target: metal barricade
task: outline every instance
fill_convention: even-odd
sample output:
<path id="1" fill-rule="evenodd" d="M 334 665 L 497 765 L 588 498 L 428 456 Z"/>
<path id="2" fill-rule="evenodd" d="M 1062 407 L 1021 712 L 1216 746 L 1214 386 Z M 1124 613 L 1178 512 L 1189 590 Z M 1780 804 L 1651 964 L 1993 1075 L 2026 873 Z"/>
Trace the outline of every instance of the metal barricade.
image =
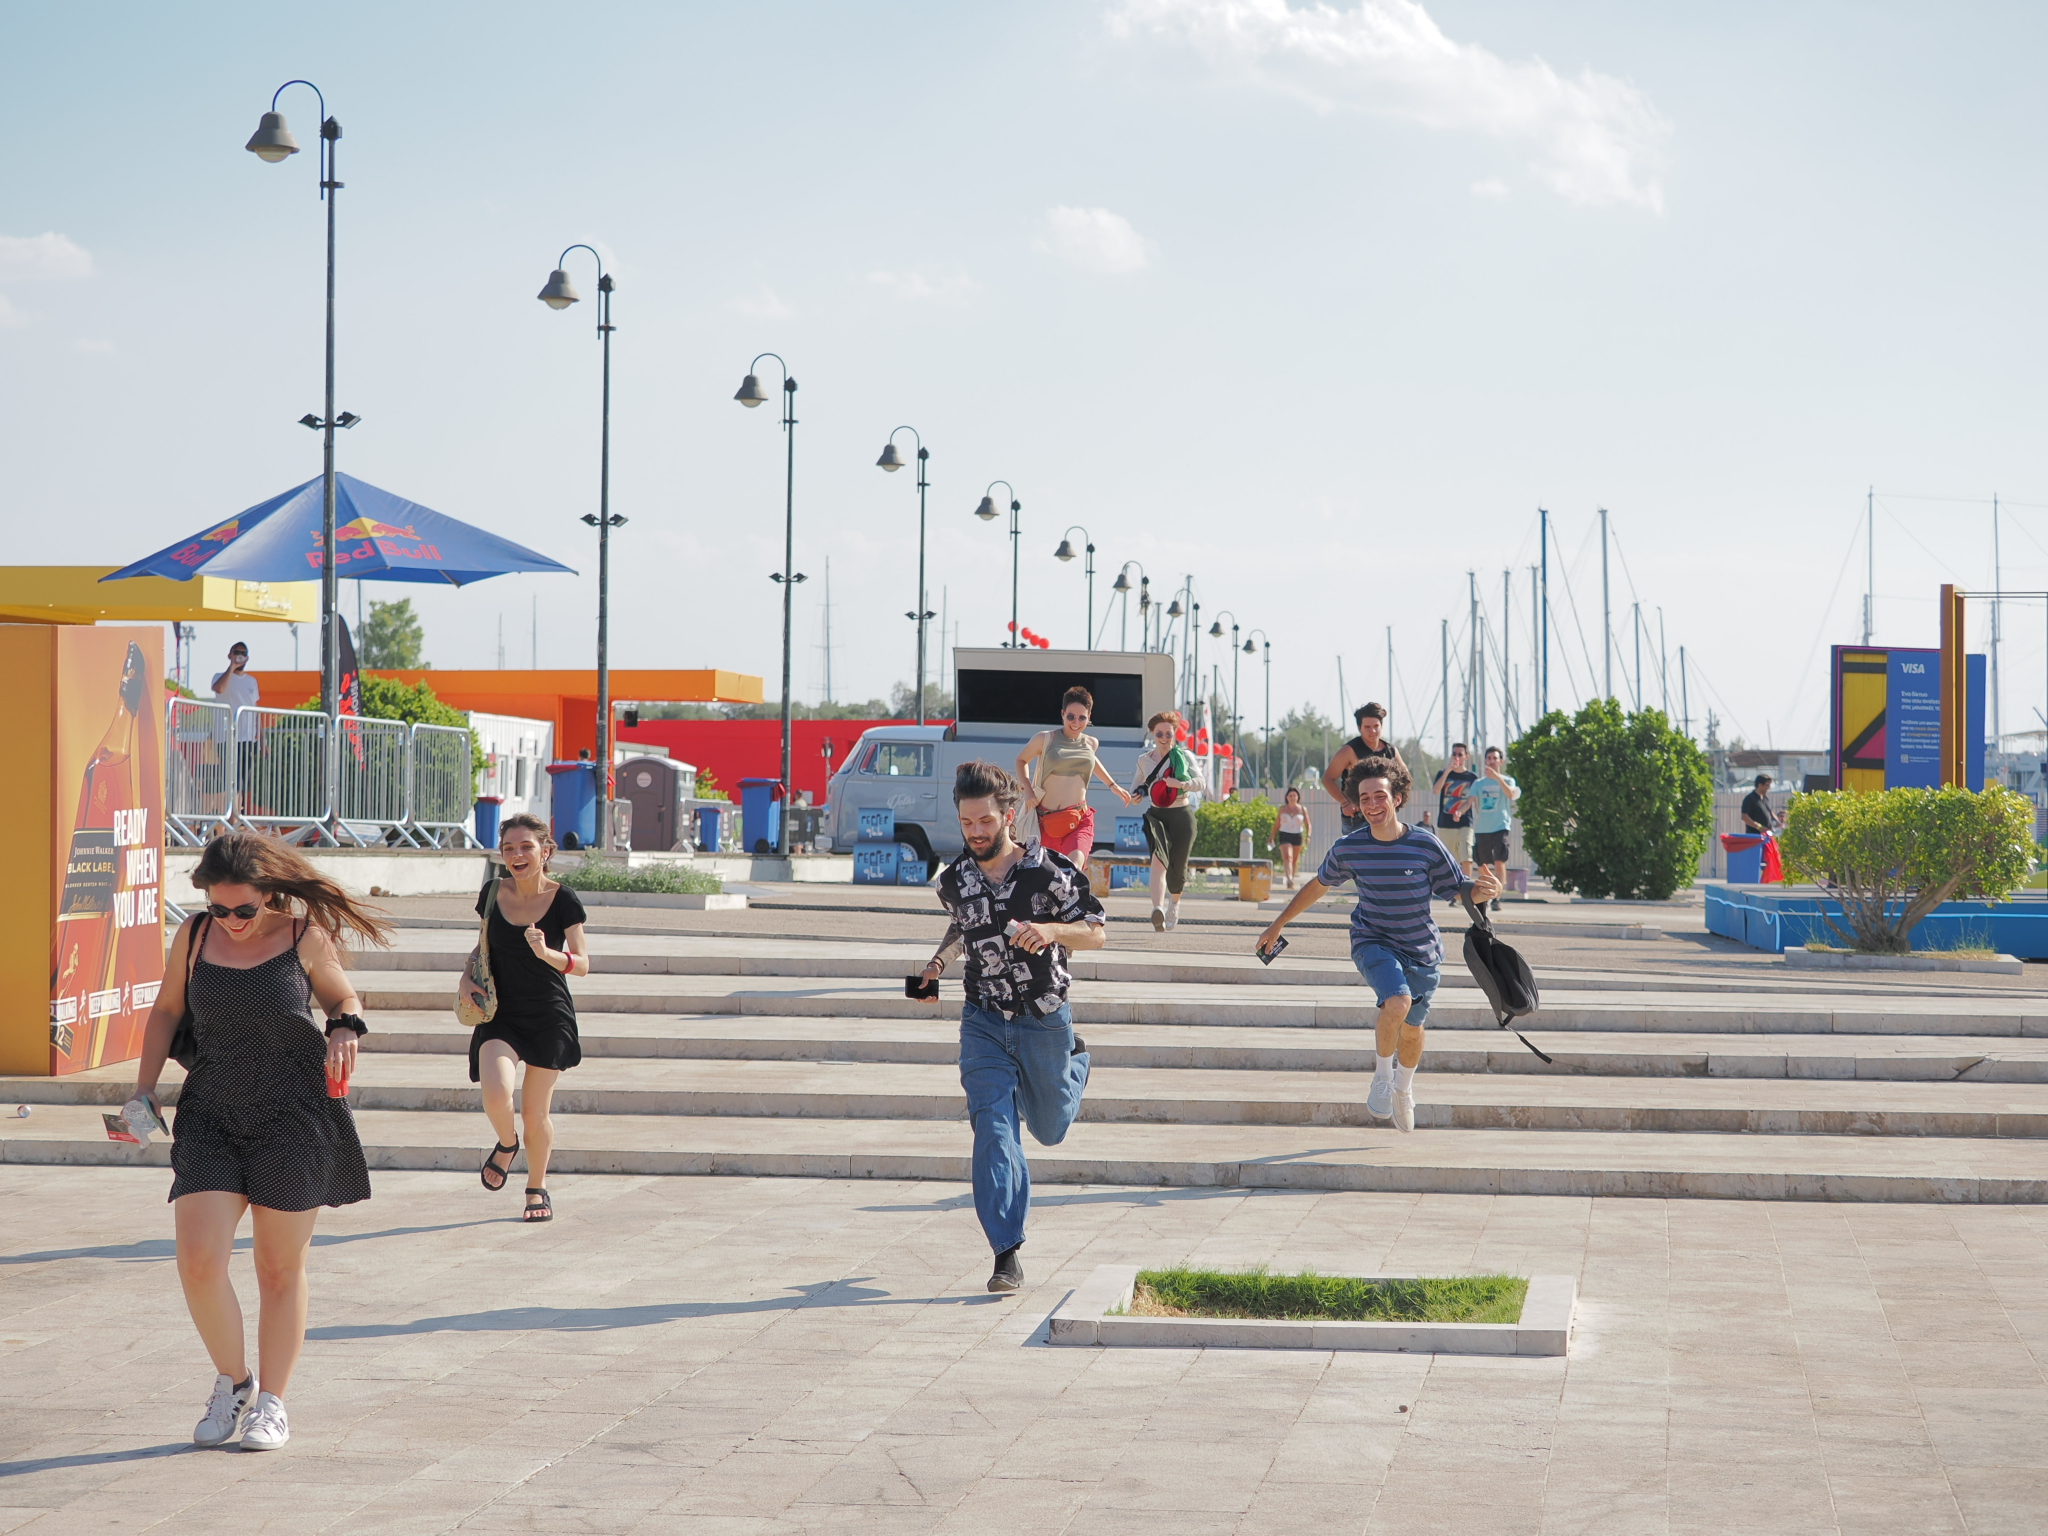
<path id="1" fill-rule="evenodd" d="M 339 832 L 344 839 L 363 845 L 419 846 L 408 827 L 412 748 L 411 732 L 404 721 L 348 716 L 339 721 Z"/>
<path id="2" fill-rule="evenodd" d="M 167 701 L 165 745 L 165 835 L 173 846 L 197 847 L 231 825 L 235 804 L 235 754 L 231 748 L 234 732 L 233 707 L 227 704 L 174 698 Z"/>
<path id="3" fill-rule="evenodd" d="M 467 830 L 474 803 L 474 780 L 471 730 L 462 728 L 417 724 L 412 726 L 412 772 L 410 825 L 416 837 L 432 846 L 465 847 L 474 843 Z"/>
<path id="4" fill-rule="evenodd" d="M 298 829 L 292 840 L 325 838 L 331 807 L 325 792 L 325 759 L 329 720 L 321 713 L 246 706 L 235 709 L 235 796 L 238 820 L 254 826 Z"/>

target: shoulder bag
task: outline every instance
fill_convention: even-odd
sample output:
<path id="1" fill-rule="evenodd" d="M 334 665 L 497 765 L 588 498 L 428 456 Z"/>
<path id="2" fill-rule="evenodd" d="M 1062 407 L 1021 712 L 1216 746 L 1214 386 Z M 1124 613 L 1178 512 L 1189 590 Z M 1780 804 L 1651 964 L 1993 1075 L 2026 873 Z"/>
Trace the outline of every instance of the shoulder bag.
<path id="1" fill-rule="evenodd" d="M 174 1029 L 167 1056 L 188 1072 L 197 1064 L 198 1047 L 190 997 L 191 981 L 210 920 L 209 915 L 201 914 L 193 926 L 188 948 L 185 1002 L 181 1017 Z"/>
<path id="2" fill-rule="evenodd" d="M 498 880 L 494 878 L 491 883 L 480 922 L 478 942 L 466 959 L 455 999 L 455 1012 L 460 1023 L 472 1029 L 493 1019 L 497 1008 L 497 997 L 489 957 L 489 923 L 496 906 Z M 480 1005 L 472 998 L 472 989 L 482 993 L 484 1000 Z"/>

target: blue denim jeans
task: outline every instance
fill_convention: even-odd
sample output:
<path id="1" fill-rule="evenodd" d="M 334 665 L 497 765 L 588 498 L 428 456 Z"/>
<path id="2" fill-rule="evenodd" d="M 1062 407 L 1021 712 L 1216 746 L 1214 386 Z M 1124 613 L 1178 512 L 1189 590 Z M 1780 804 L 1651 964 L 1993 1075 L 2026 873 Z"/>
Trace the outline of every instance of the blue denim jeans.
<path id="1" fill-rule="evenodd" d="M 1408 994 L 1412 1001 L 1405 1022 L 1419 1027 L 1426 1023 L 1432 997 L 1440 982 L 1440 967 L 1420 965 L 1379 944 L 1368 942 L 1357 945 L 1351 953 L 1354 964 L 1375 993 L 1377 1003 L 1382 1006 L 1394 995 Z"/>
<path id="2" fill-rule="evenodd" d="M 1078 1114 L 1089 1072 L 1088 1054 L 1074 1054 L 1071 1012 L 1067 1005 L 1042 1018 L 1027 1014 L 1014 1018 L 967 1003 L 961 1019 L 959 1069 L 973 1131 L 972 1179 L 977 1213 L 992 1249 L 999 1253 L 1022 1242 L 1030 1194 L 1030 1176 L 1018 1129 L 1020 1120 L 1043 1146 L 1059 1145 Z"/>

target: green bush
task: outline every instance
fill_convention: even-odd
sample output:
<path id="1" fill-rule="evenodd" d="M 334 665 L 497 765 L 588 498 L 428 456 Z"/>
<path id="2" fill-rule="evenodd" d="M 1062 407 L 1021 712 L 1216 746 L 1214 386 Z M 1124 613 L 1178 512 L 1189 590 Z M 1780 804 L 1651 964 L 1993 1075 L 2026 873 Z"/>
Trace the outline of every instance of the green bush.
<path id="1" fill-rule="evenodd" d="M 1308 1270 L 1292 1276 L 1269 1275 L 1262 1269 L 1231 1272 L 1179 1268 L 1139 1272 L 1134 1313 L 1265 1319 L 1361 1320 L 1514 1323 L 1519 1321 L 1529 1281 L 1506 1275 L 1372 1279 L 1323 1275 Z"/>
<path id="2" fill-rule="evenodd" d="M 1510 747 L 1507 769 L 1523 790 L 1517 809 L 1525 844 L 1536 867 L 1560 891 L 1602 897 L 1665 899 L 1691 884 L 1712 826 L 1713 788 L 1705 754 L 1654 709 L 1625 715 L 1617 700 L 1591 700 L 1574 717 L 1552 710 Z"/>
<path id="3" fill-rule="evenodd" d="M 363 717 L 469 729 L 468 716 L 439 699 L 426 681 L 411 685 L 395 680 L 364 676 L 360 680 Z M 489 763 L 471 729 L 472 795 Z M 321 701 L 316 697 L 299 706 L 300 710 L 318 712 Z"/>
<path id="4" fill-rule="evenodd" d="M 669 894 L 719 894 L 722 890 L 722 878 L 710 872 L 665 863 L 633 867 L 607 861 L 587 860 L 562 872 L 557 876 L 563 884 L 576 891 L 622 892 Z"/>
<path id="5" fill-rule="evenodd" d="M 2028 879 L 2035 854 L 2033 802 L 2012 790 L 1994 785 L 1979 794 L 1961 788 L 1822 792 L 1794 796 L 1779 845 L 1788 876 L 1821 885 L 1841 910 L 1841 923 L 1822 906 L 1823 920 L 1848 946 L 1865 953 L 1909 953 L 1911 930 L 1940 903 L 1953 899 L 2005 900 Z"/>
<path id="6" fill-rule="evenodd" d="M 1262 797 L 1251 801 L 1205 800 L 1196 810 L 1197 827 L 1192 854 L 1204 857 L 1237 857 L 1239 849 L 1239 832 L 1248 826 L 1253 832 L 1254 857 L 1265 857 L 1269 852 L 1278 809 Z"/>

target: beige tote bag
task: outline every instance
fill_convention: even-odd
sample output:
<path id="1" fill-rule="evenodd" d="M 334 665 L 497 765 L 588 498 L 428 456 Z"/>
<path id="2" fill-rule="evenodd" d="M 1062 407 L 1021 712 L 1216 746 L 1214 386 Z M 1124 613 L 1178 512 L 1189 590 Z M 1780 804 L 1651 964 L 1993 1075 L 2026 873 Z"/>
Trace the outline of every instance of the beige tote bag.
<path id="1" fill-rule="evenodd" d="M 467 1027 L 474 1028 L 493 1019 L 497 1008 L 497 996 L 489 959 L 489 923 L 496 906 L 498 880 L 494 879 L 487 896 L 477 944 L 467 957 L 455 999 L 455 1011 L 459 1022 Z M 480 1005 L 472 998 L 472 988 L 482 993 L 484 1000 Z"/>

